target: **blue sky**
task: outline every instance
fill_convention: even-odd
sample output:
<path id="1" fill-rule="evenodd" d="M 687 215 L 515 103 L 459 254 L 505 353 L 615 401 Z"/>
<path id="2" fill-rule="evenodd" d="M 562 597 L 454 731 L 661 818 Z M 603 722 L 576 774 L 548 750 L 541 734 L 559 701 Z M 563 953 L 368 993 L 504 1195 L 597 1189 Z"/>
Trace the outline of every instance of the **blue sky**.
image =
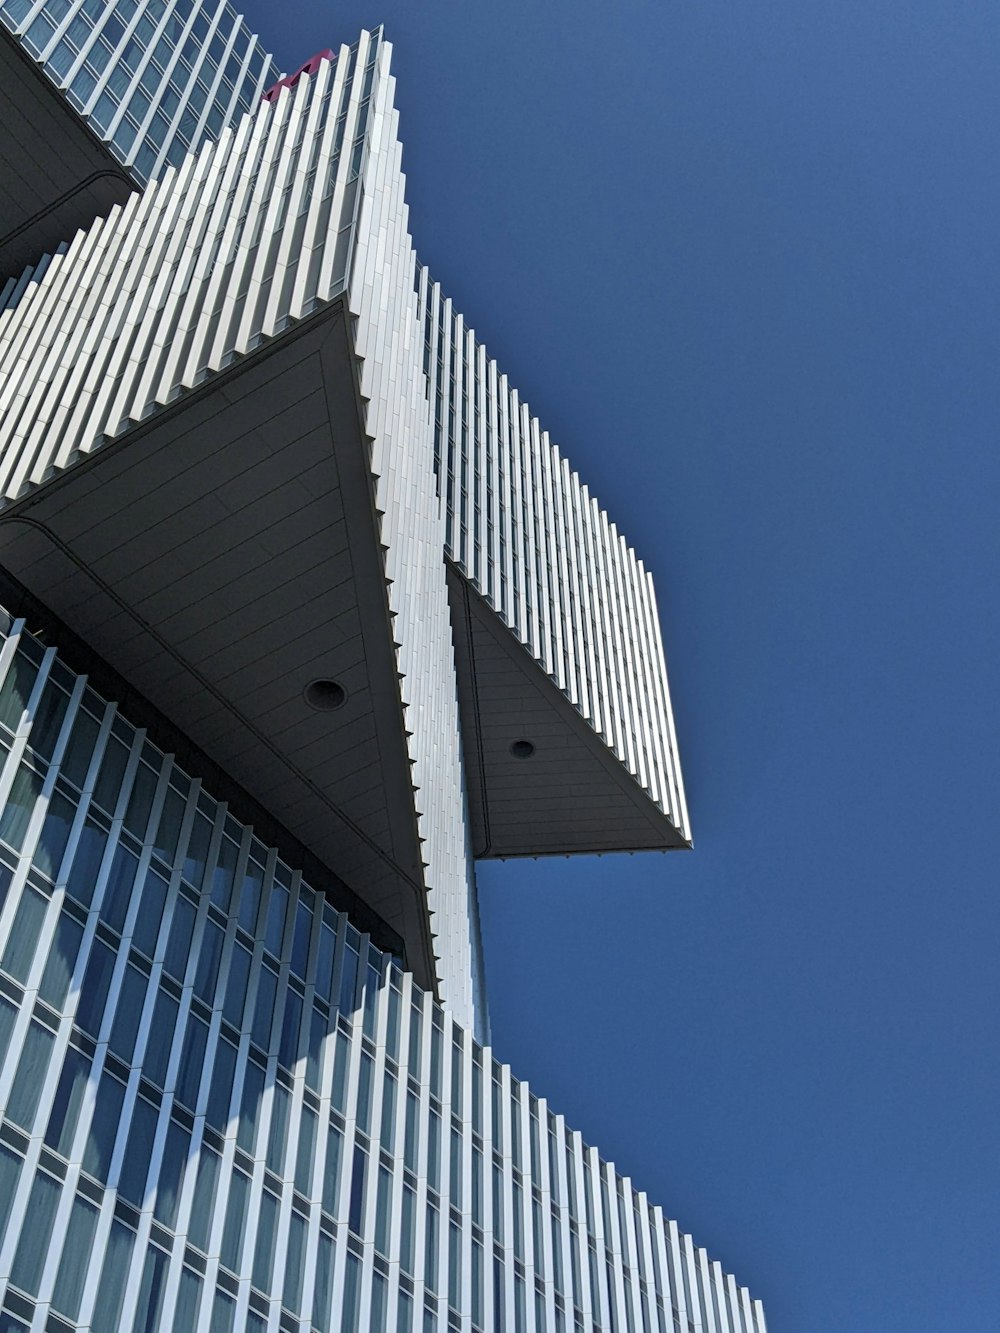
<path id="1" fill-rule="evenodd" d="M 1000 679 L 997 233 L 1000 9 L 979 3 L 871 0 L 662 3 L 340 4 L 254 2 L 247 16 L 286 68 L 382 20 L 393 43 L 412 228 L 419 251 L 655 573 L 696 843 L 694 853 L 486 866 L 481 875 L 495 1049 L 764 1301 L 772 1333 L 983 1333 L 997 1329 L 998 1142 L 997 827 Z"/>

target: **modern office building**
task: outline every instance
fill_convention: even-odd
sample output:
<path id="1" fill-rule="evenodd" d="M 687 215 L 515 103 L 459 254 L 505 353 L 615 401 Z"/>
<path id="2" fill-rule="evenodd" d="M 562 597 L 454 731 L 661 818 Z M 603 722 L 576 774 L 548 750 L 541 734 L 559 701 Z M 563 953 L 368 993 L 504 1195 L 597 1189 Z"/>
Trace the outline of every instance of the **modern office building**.
<path id="1" fill-rule="evenodd" d="M 378 29 L 283 78 L 228 5 L 175 0 L 0 0 L 4 111 L 25 128 L 0 148 L 0 629 L 0 1331 L 12 1330 L 641 1330 L 764 1333 L 761 1306 L 490 1053 L 474 866 L 483 857 L 688 847 L 690 838 L 652 579 L 415 254 L 408 231 L 390 49 Z"/>

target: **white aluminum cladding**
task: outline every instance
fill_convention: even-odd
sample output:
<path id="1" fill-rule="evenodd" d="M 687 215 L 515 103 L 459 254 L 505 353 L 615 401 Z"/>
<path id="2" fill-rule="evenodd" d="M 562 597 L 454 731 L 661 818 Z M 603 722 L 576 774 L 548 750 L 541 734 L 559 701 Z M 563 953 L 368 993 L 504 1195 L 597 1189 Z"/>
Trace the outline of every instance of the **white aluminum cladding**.
<path id="1" fill-rule="evenodd" d="M 445 514 L 447 554 L 687 841 L 690 834 L 652 577 L 585 486 L 451 303 L 422 268 L 418 287 L 429 398 L 435 423 L 435 473 Z"/>
<path id="2" fill-rule="evenodd" d="M 443 551 L 479 592 L 519 642 L 686 841 L 689 834 L 652 579 L 438 287 L 417 266 L 408 231 L 389 46 L 376 30 L 348 48 L 203 147 L 0 292 L 0 509 L 24 496 L 304 317 L 343 297 L 349 306 L 382 537 L 421 838 L 443 998 L 465 1022 L 483 1008 L 473 877 L 467 830 L 458 705 Z M 438 368 L 453 363 L 458 394 Z"/>

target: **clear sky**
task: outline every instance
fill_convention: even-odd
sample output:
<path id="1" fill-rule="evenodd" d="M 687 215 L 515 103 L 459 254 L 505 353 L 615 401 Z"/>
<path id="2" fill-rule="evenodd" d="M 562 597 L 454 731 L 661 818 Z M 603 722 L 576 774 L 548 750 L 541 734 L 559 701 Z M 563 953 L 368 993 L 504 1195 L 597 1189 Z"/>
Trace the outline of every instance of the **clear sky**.
<path id="1" fill-rule="evenodd" d="M 693 853 L 485 866 L 481 876 L 495 1050 L 764 1301 L 773 1333 L 997 1333 L 1000 1169 L 997 816 L 1000 732 L 998 276 L 1000 8 L 986 0 L 505 1 L 493 3 L 253 1 L 247 15 L 286 69 L 382 20 L 393 43 L 413 233 L 419 252 L 652 569 L 657 582 L 696 846 Z"/>

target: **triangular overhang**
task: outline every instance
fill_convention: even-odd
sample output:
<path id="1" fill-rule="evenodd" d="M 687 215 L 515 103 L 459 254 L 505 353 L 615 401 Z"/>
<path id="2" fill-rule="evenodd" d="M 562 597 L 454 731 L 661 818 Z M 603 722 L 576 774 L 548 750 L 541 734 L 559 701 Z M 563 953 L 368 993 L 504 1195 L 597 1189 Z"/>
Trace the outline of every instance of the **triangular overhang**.
<path id="1" fill-rule="evenodd" d="M 3 131 L 0 135 L 0 284 L 71 239 L 75 232 L 107 214 L 114 205 L 124 203 L 137 187 L 129 174 L 91 130 L 16 39 L 0 23 L 0 103 L 3 109 Z"/>
<path id="2" fill-rule="evenodd" d="M 203 750 L 403 939 L 408 966 L 425 988 L 436 986 L 433 943 L 375 493 L 349 321 L 339 299 L 91 453 L 0 512 L 0 563 Z M 307 701 L 307 687 L 316 680 L 338 682 L 347 701 L 334 711 L 317 710 Z"/>
<path id="3" fill-rule="evenodd" d="M 688 848 L 691 844 L 643 788 L 460 570 L 450 563 L 448 575 L 454 632 L 467 786 L 474 854 L 479 859 L 546 855 Z"/>

